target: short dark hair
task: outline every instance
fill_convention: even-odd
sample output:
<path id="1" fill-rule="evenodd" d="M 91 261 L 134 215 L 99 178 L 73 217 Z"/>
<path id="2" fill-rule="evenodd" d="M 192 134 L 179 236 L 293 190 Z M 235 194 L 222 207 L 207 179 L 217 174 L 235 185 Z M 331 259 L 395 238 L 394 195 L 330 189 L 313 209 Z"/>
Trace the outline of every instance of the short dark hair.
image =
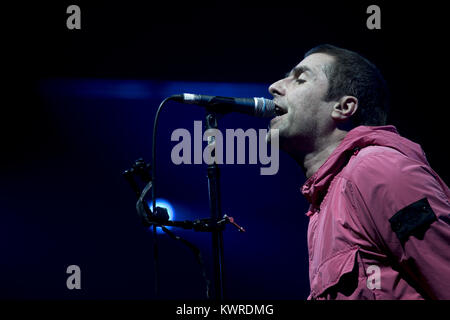
<path id="1" fill-rule="evenodd" d="M 313 48 L 306 53 L 305 57 L 315 53 L 323 53 L 332 56 L 335 60 L 333 64 L 324 67 L 324 72 L 328 79 L 329 83 L 329 87 L 326 98 L 326 101 L 340 98 L 345 95 L 350 95 L 357 98 L 359 107 L 357 111 L 351 120 L 353 126 L 365 125 L 372 126 L 385 125 L 389 108 L 389 93 L 387 85 L 382 75 L 375 65 L 357 53 L 352 51 L 327 44 L 323 44 Z"/>

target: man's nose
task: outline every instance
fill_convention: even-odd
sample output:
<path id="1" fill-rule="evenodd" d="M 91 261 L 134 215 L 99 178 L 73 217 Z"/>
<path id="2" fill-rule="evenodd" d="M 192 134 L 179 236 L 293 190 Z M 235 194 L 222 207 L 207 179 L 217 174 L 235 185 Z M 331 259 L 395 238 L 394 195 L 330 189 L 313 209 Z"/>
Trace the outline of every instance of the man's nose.
<path id="1" fill-rule="evenodd" d="M 284 95 L 285 94 L 285 90 L 283 82 L 283 79 L 280 80 L 274 83 L 269 86 L 269 93 L 274 96 L 280 95 Z"/>

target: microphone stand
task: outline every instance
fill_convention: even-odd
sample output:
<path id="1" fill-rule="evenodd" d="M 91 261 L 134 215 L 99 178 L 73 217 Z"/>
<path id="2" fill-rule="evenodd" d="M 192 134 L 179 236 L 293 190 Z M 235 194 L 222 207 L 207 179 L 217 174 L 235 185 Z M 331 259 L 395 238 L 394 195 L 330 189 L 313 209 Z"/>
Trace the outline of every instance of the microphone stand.
<path id="1" fill-rule="evenodd" d="M 223 229 L 218 227 L 217 222 L 222 217 L 221 208 L 220 179 L 220 169 L 216 162 L 215 155 L 215 149 L 211 152 L 213 163 L 208 165 L 207 170 L 209 201 L 211 220 L 213 227 L 211 232 L 212 236 L 212 244 L 214 268 L 214 283 L 216 300 L 223 301 L 225 297 L 224 290 L 224 274 L 223 263 L 224 259 L 223 238 Z M 205 123 L 206 123 L 205 129 L 217 129 L 217 114 L 207 109 L 206 119 Z M 213 136 L 208 138 L 208 146 L 214 145 L 215 141 Z"/>
<path id="2" fill-rule="evenodd" d="M 145 226 L 153 226 L 154 233 L 156 236 L 156 227 L 161 227 L 164 232 L 174 239 L 180 240 L 190 248 L 196 254 L 198 262 L 203 266 L 202 258 L 198 249 L 189 242 L 175 235 L 164 227 L 171 226 L 203 232 L 211 232 L 212 236 L 212 242 L 214 274 L 215 300 L 220 302 L 225 300 L 224 279 L 224 266 L 223 231 L 227 223 L 231 223 L 234 226 L 241 232 L 245 232 L 245 229 L 238 225 L 233 218 L 226 215 L 222 216 L 220 186 L 220 172 L 219 167 L 216 162 L 215 137 L 211 135 L 208 139 L 208 146 L 212 149 L 211 154 L 212 160 L 207 169 L 208 188 L 210 212 L 210 218 L 202 219 L 197 219 L 193 221 L 170 221 L 168 214 L 166 209 L 156 206 L 156 202 L 155 189 L 152 182 L 155 180 L 155 166 L 156 168 L 155 145 L 156 125 L 159 113 L 165 102 L 174 97 L 169 97 L 162 102 L 156 114 L 153 132 L 153 165 L 147 164 L 141 159 L 136 160 L 132 168 L 123 172 L 123 175 L 130 185 L 138 198 L 136 205 L 136 209 Z M 232 111 L 228 108 L 221 108 L 217 109 L 217 104 L 213 102 L 207 108 L 205 129 L 218 129 L 218 115 L 222 115 Z M 149 208 L 148 204 L 144 199 L 151 189 L 152 192 L 153 208 Z M 155 291 L 158 292 L 157 256 L 155 253 Z M 143 191 L 139 189 L 134 176 L 138 176 L 146 185 Z M 207 287 L 207 296 L 209 299 L 209 283 L 203 268 L 203 273 Z"/>

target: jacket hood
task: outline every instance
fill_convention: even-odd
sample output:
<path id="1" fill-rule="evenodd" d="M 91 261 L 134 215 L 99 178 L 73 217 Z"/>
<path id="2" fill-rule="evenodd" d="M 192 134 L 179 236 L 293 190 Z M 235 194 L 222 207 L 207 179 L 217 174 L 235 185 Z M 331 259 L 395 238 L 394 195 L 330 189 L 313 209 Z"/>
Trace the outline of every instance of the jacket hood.
<path id="1" fill-rule="evenodd" d="M 391 125 L 386 126 L 359 126 L 349 131 L 338 147 L 334 150 L 317 172 L 306 181 L 301 190 L 303 194 L 313 206 L 318 207 L 326 193 L 330 184 L 333 179 L 343 168 L 349 160 L 352 154 L 367 146 L 383 146 L 395 149 L 406 156 L 417 160 L 429 166 L 428 162 L 422 148 L 417 144 L 399 135 L 395 127 Z"/>

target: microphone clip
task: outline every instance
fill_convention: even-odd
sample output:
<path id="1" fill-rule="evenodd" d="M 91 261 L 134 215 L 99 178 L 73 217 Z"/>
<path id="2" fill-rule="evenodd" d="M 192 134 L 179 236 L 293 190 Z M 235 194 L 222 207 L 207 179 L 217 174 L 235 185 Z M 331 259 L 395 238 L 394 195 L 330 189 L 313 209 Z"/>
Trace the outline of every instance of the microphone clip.
<path id="1" fill-rule="evenodd" d="M 151 164 L 144 161 L 143 158 L 138 158 L 131 168 L 124 171 L 122 174 L 135 193 L 138 199 L 136 206 L 137 211 L 142 220 L 142 223 L 146 226 L 150 226 L 154 224 L 160 225 L 169 221 L 169 215 L 167 210 L 168 209 L 156 206 L 155 211 L 153 213 L 145 199 L 147 193 L 152 189 Z M 138 182 L 139 180 L 146 185 L 141 191 L 141 189 Z"/>
<path id="2" fill-rule="evenodd" d="M 221 219 L 214 221 L 210 218 L 197 219 L 193 221 L 186 220 L 184 221 L 173 221 L 169 220 L 168 212 L 166 208 L 156 206 L 154 213 L 145 199 L 152 187 L 151 168 L 151 164 L 147 163 L 141 158 L 138 158 L 131 168 L 124 171 L 122 174 L 135 193 L 138 199 L 136 206 L 137 212 L 141 219 L 144 226 L 148 227 L 152 225 L 163 226 L 171 226 L 180 227 L 186 229 L 192 229 L 198 232 L 204 232 L 223 231 L 228 222 L 238 229 L 239 232 L 245 232 L 245 229 L 237 224 L 232 216 L 231 218 L 225 214 Z M 139 180 L 147 185 L 142 190 L 139 186 Z"/>

